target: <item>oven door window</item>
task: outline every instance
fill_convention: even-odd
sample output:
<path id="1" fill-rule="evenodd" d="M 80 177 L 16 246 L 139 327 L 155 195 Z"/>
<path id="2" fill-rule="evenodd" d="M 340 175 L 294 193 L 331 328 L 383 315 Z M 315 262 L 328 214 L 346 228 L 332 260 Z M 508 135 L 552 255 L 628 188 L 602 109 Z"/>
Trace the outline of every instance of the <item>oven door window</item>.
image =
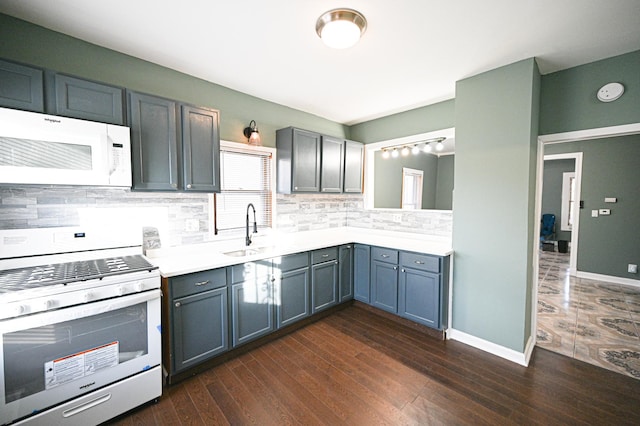
<path id="1" fill-rule="evenodd" d="M 96 390 L 160 365 L 161 358 L 161 337 L 160 290 L 151 290 L 144 292 L 0 321 L 0 424 L 8 423 Z"/>

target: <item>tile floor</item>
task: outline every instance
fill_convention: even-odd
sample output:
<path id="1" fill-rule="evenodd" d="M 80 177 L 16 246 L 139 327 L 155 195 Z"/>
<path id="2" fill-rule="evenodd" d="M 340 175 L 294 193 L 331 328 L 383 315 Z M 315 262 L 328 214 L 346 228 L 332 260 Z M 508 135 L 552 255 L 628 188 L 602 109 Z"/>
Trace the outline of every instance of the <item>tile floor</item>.
<path id="1" fill-rule="evenodd" d="M 640 288 L 627 286 L 579 278 L 569 276 L 569 255 L 555 252 L 541 252 L 538 285 L 537 345 L 543 348 L 639 379 L 640 379 Z"/>

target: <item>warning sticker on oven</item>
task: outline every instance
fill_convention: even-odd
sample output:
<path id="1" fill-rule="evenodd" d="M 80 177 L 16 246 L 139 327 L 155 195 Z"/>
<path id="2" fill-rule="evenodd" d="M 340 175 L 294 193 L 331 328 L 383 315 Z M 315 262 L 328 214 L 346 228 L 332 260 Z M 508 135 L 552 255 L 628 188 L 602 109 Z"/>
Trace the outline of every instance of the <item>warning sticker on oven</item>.
<path id="1" fill-rule="evenodd" d="M 103 369 L 118 365 L 119 344 L 118 340 L 110 343 L 94 348 L 50 361 L 44 363 L 45 382 L 45 387 L 47 390 L 81 378 L 92 374 Z"/>

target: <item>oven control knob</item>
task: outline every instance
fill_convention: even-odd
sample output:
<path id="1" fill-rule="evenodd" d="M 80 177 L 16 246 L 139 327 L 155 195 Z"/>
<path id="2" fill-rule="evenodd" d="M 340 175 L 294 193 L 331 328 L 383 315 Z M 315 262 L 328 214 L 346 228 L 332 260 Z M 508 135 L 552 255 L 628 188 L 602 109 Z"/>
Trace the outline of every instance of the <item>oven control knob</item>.
<path id="1" fill-rule="evenodd" d="M 84 298 L 85 302 L 88 302 L 92 300 L 93 298 L 93 294 L 91 292 L 87 292 L 86 294 L 85 292 Z"/>
<path id="2" fill-rule="evenodd" d="M 47 300 L 43 302 L 43 308 L 45 311 L 51 309 L 55 306 L 55 304 L 54 300 Z"/>
<path id="3" fill-rule="evenodd" d="M 125 287 L 123 285 L 119 285 L 116 290 L 116 294 L 117 296 L 121 296 L 125 294 Z"/>
<path id="4" fill-rule="evenodd" d="M 17 305 L 13 307 L 13 315 L 11 316 L 17 316 L 23 314 L 27 312 L 27 308 L 23 305 Z"/>
<path id="5" fill-rule="evenodd" d="M 139 292 L 143 290 L 143 283 L 140 281 L 139 281 L 134 284 L 134 290 L 137 292 Z"/>

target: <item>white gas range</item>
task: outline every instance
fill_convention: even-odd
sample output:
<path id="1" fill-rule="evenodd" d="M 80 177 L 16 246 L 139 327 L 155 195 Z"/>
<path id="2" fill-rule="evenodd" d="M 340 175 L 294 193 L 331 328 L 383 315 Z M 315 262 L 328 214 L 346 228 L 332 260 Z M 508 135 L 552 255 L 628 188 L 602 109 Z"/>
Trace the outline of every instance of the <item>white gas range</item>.
<path id="1" fill-rule="evenodd" d="M 89 230 L 75 227 L 0 231 L 0 424 L 44 424 L 77 425 L 98 424 L 160 396 L 162 392 L 160 306 L 160 273 L 142 254 L 141 243 L 142 235 L 120 234 L 112 229 Z"/>

